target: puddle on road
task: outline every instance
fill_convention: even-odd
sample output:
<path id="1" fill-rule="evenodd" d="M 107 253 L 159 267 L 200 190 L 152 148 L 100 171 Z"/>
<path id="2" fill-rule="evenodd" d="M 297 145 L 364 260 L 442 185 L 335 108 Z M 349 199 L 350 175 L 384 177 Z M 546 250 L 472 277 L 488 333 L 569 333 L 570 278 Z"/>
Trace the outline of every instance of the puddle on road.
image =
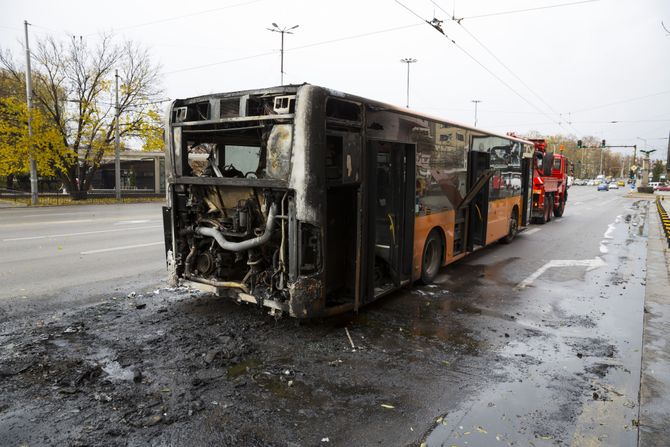
<path id="1" fill-rule="evenodd" d="M 262 364 L 257 359 L 251 358 L 229 367 L 226 372 L 227 379 L 233 380 L 238 378 L 259 367 Z"/>

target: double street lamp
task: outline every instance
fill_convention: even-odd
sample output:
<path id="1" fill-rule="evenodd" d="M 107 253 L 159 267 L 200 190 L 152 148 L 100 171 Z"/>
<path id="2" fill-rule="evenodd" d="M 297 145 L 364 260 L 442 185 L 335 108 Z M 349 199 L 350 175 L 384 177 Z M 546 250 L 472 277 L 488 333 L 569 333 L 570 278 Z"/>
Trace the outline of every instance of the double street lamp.
<path id="1" fill-rule="evenodd" d="M 274 22 L 272 24 L 273 28 L 268 28 L 266 29 L 272 32 L 276 32 L 281 34 L 281 69 L 280 67 L 281 75 L 281 85 L 285 84 L 283 81 L 284 69 L 284 34 L 293 34 L 291 30 L 298 28 L 299 24 L 292 27 L 288 28 L 287 27 L 281 28 Z"/>
<path id="2" fill-rule="evenodd" d="M 474 127 L 477 127 L 478 119 L 478 113 L 477 115 L 478 108 L 478 104 L 482 102 L 482 100 L 474 99 L 470 101 L 475 105 L 474 109 Z"/>
<path id="3" fill-rule="evenodd" d="M 418 62 L 417 61 L 417 59 L 413 58 L 404 58 L 399 61 L 402 63 L 406 63 L 407 65 L 407 84 L 406 93 L 407 97 L 406 102 L 406 107 L 409 108 L 409 100 L 410 78 L 410 64 Z"/>

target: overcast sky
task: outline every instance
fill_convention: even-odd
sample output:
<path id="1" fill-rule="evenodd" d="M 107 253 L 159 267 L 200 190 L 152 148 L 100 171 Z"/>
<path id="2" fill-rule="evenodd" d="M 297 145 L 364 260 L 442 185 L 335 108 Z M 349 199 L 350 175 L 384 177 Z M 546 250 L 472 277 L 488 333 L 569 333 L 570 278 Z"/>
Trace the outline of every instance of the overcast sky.
<path id="1" fill-rule="evenodd" d="M 274 86 L 280 83 L 280 35 L 266 30 L 275 21 L 280 27 L 300 26 L 285 41 L 285 83 L 312 83 L 399 105 L 405 105 L 407 65 L 400 62 L 401 58 L 416 58 L 410 73 L 410 108 L 470 124 L 474 123 L 474 99 L 482 101 L 478 106 L 478 127 L 498 132 L 514 131 L 520 134 L 533 130 L 550 135 L 595 136 L 612 144 L 637 145 L 656 149 L 660 159 L 666 157 L 670 125 L 670 36 L 661 25 L 670 30 L 670 0 L 433 0 L 337 0 L 306 0 L 136 1 L 119 0 L 112 2 L 30 0 L 16 1 L 0 0 L 0 48 L 11 49 L 17 58 L 22 57 L 23 20 L 29 20 L 32 41 L 50 33 L 66 40 L 75 34 L 94 44 L 100 31 L 113 31 L 119 37 L 135 40 L 146 46 L 163 68 L 165 96 L 174 99 L 210 93 Z M 421 20 L 439 19 L 448 38 Z"/>

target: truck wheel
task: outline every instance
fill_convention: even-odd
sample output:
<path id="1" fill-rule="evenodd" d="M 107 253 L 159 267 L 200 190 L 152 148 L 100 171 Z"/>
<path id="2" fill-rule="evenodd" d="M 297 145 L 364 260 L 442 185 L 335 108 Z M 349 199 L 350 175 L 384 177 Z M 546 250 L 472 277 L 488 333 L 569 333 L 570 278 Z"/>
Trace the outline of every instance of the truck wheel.
<path id="1" fill-rule="evenodd" d="M 560 201 L 559 206 L 555 209 L 554 210 L 554 216 L 558 217 L 562 217 L 562 216 L 564 212 L 566 199 L 565 201 L 565 195 L 563 195 Z"/>
<path id="2" fill-rule="evenodd" d="M 427 237 L 424 247 L 422 257 L 422 262 L 420 282 L 423 284 L 431 284 L 438 272 L 441 265 L 443 251 L 442 242 L 437 230 L 432 230 Z"/>
<path id="3" fill-rule="evenodd" d="M 551 221 L 554 211 L 554 199 L 553 195 L 549 195 L 548 198 L 549 201 L 547 206 L 548 210 L 547 218 L 547 222 Z"/>
<path id="4" fill-rule="evenodd" d="M 510 224 L 509 233 L 499 241 L 504 244 L 509 244 L 514 238 L 518 232 L 518 211 L 514 208 L 510 217 Z"/>
<path id="5" fill-rule="evenodd" d="M 538 218 L 538 223 L 540 224 L 544 224 L 550 221 L 551 219 L 551 215 L 553 206 L 553 202 L 550 195 L 546 195 L 544 201 L 544 208 L 542 217 Z"/>

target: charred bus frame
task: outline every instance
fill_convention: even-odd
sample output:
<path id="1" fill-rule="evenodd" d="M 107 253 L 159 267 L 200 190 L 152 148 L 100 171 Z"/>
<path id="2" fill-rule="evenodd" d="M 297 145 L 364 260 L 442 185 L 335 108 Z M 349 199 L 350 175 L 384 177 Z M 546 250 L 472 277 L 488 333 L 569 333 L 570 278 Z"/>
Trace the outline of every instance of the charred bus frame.
<path id="1" fill-rule="evenodd" d="M 532 143 L 515 137 L 500 135 L 309 84 L 211 95 L 174 101 L 167 114 L 166 153 L 167 205 L 164 209 L 166 252 L 171 278 L 185 280 L 206 290 L 302 318 L 333 314 L 357 308 L 414 281 L 431 282 L 439 268 L 495 241 L 509 242 L 529 220 L 530 206 Z"/>

